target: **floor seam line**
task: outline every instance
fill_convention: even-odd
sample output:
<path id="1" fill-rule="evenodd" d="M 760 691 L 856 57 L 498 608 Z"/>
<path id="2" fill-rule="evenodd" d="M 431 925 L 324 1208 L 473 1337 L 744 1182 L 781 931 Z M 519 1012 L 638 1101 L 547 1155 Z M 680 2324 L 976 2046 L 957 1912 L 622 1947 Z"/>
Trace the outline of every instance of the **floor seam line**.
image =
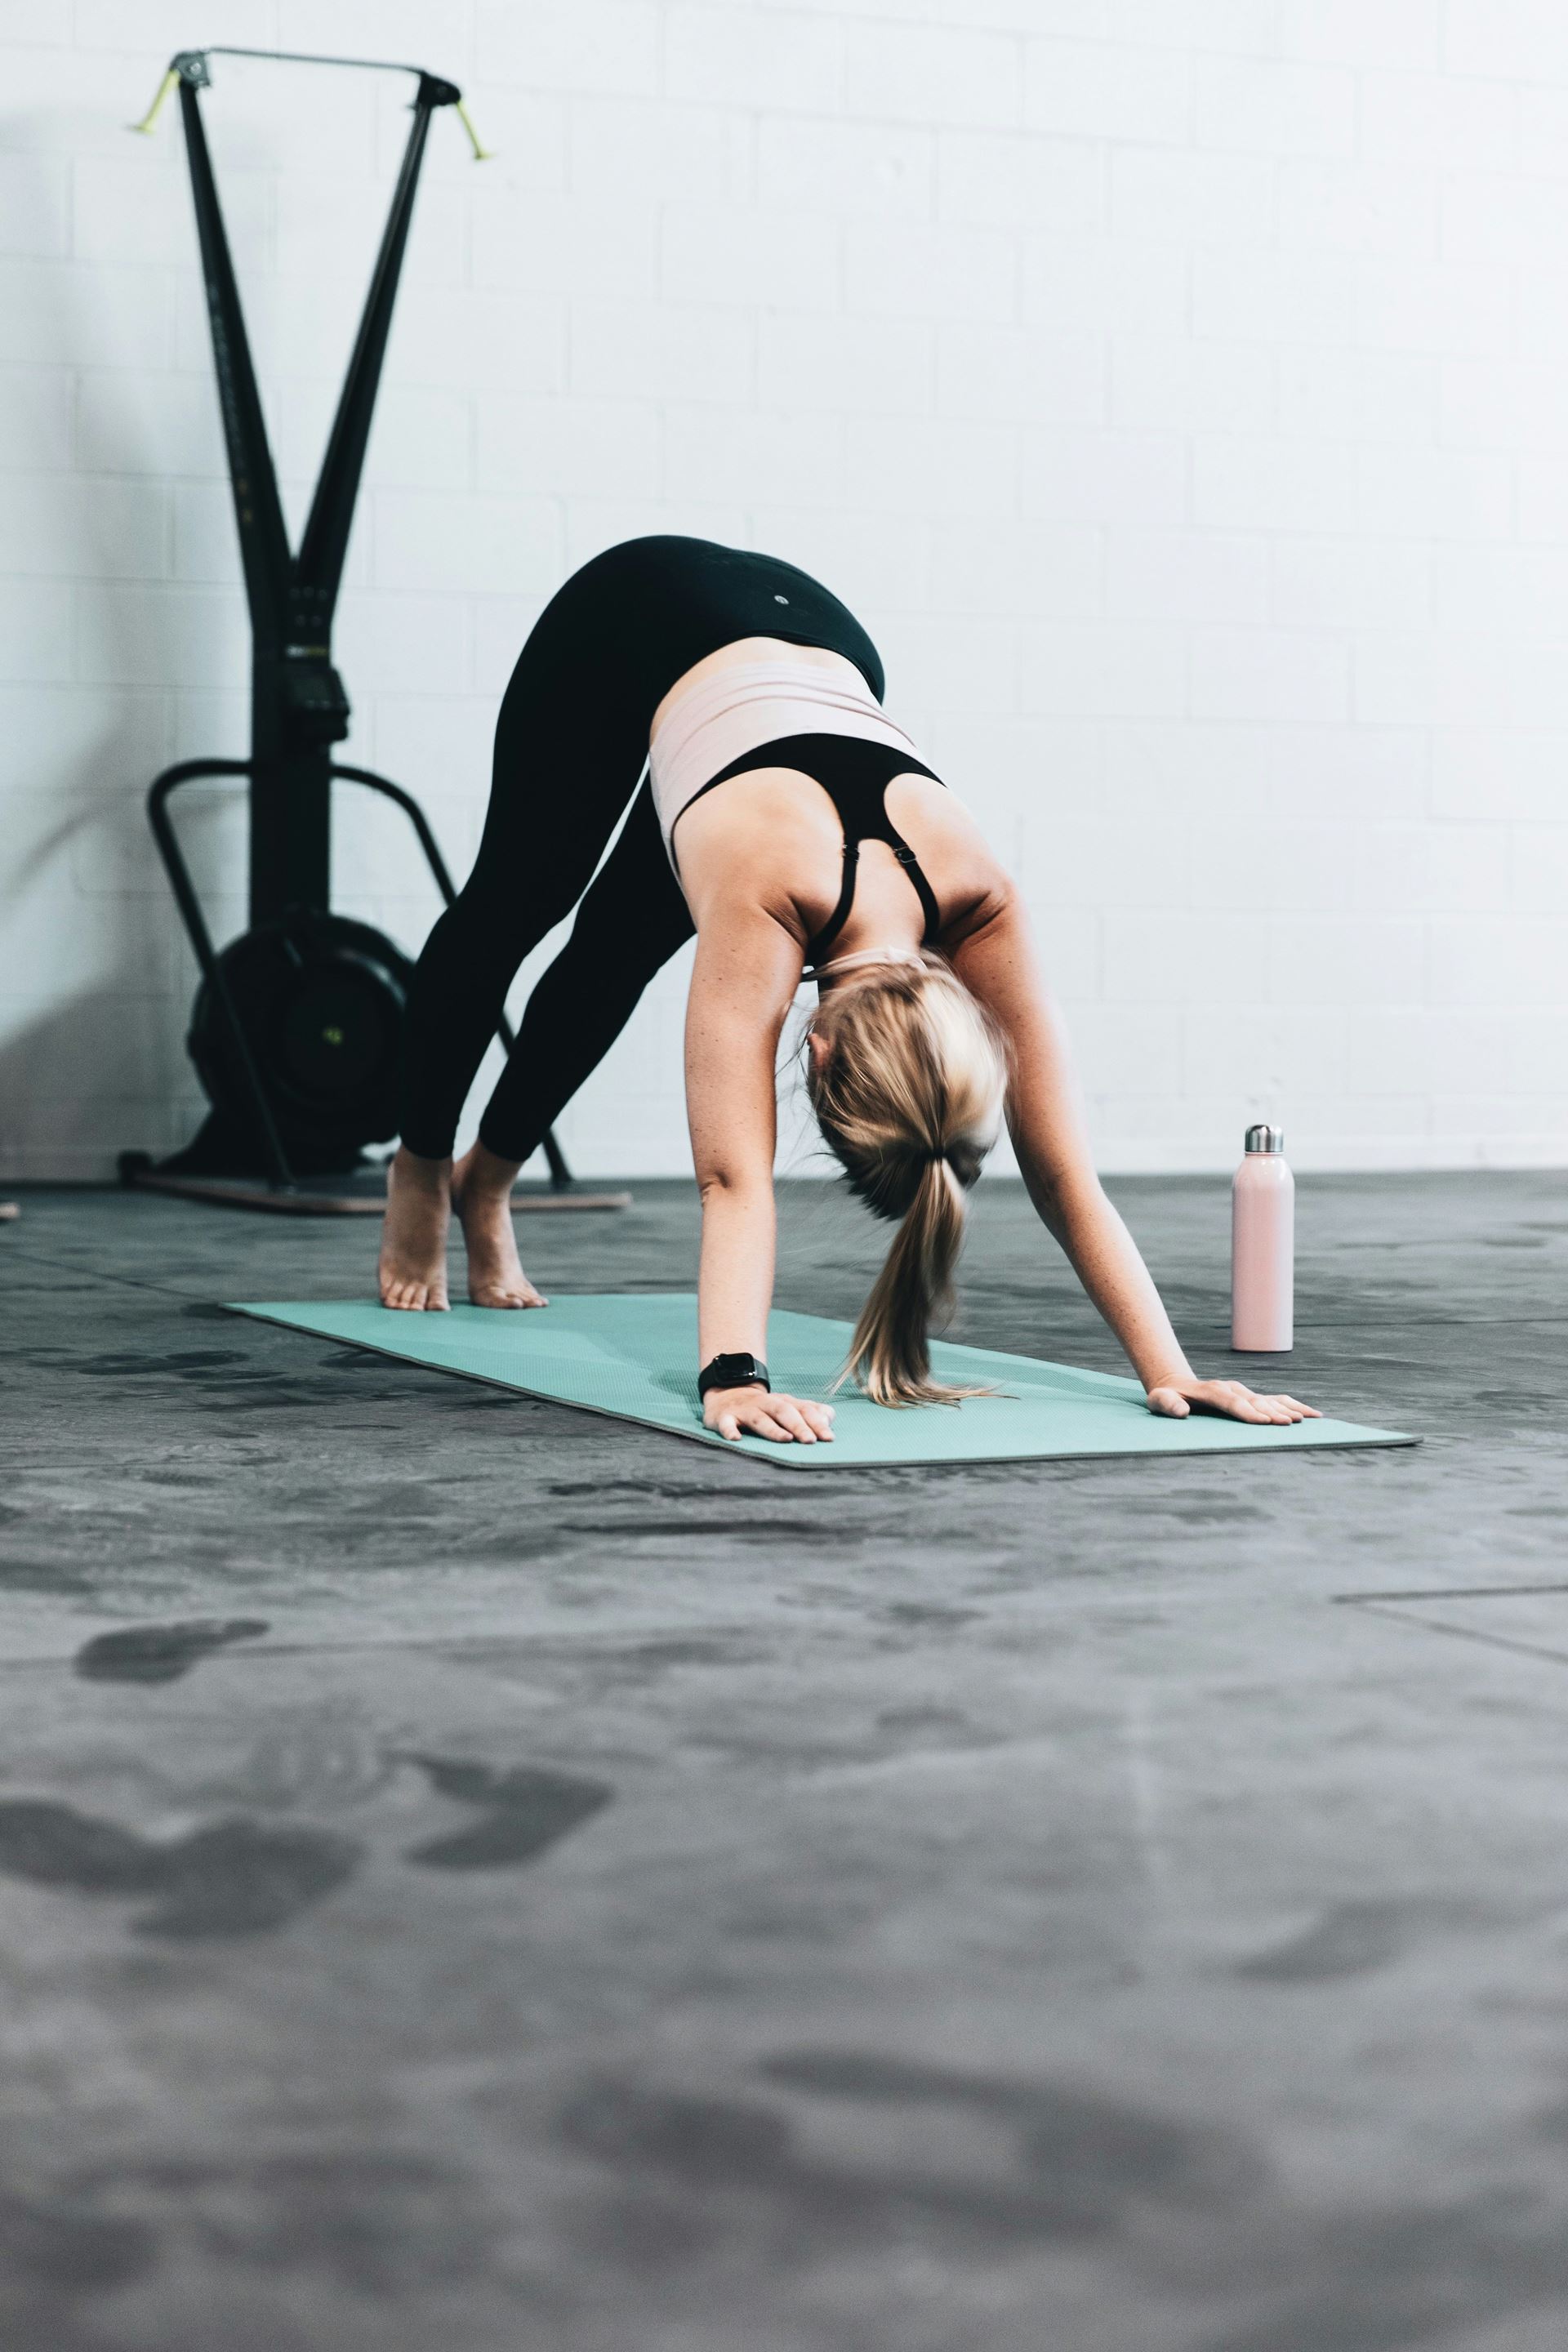
<path id="1" fill-rule="evenodd" d="M 1508 1636 L 1493 1633 L 1479 1629 L 1455 1625 L 1440 1620 L 1373 1605 L 1368 1611 L 1395 1623 L 1415 1626 L 1454 1638 L 1500 1649 L 1515 1655 L 1523 1655 L 1540 1662 L 1568 1667 L 1568 1652 L 1559 1652 Z"/>
<path id="2" fill-rule="evenodd" d="M 1408 1591 L 1385 1591 L 1338 1593 L 1329 1597 L 1337 1604 L 1370 1605 L 1380 1603 L 1402 1604 L 1410 1601 L 1504 1598 L 1568 1592 L 1568 1580 L 1486 1587 L 1426 1589 Z"/>
<path id="3" fill-rule="evenodd" d="M 173 1289 L 167 1285 L 108 1272 L 96 1267 L 85 1268 L 19 1247 L 16 1254 L 26 1258 L 29 1263 L 76 1275 L 85 1274 L 89 1280 L 149 1291 L 155 1295 L 182 1299 L 188 1303 L 210 1303 L 196 1299 L 193 1294 Z"/>

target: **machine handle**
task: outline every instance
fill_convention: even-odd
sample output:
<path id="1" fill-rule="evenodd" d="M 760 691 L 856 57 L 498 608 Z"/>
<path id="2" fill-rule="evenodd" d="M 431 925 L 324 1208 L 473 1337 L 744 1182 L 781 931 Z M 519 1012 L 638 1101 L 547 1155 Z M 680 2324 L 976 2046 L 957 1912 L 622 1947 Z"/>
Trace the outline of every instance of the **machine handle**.
<path id="1" fill-rule="evenodd" d="M 205 59 L 215 54 L 289 62 L 310 62 L 333 66 L 413 73 L 420 79 L 422 96 L 436 104 L 451 103 L 468 138 L 474 161 L 492 160 L 494 152 L 484 149 L 468 110 L 456 87 L 421 68 L 391 61 L 218 46 L 210 49 L 177 53 L 161 81 L 145 116 L 127 129 L 150 136 L 171 90 L 187 78 L 200 87 L 208 86 Z"/>
<path id="2" fill-rule="evenodd" d="M 150 825 L 201 971 L 217 1004 L 243 1083 L 256 1132 L 268 1171 L 268 1188 L 276 1192 L 292 1188 L 293 1174 L 221 961 L 214 946 L 195 887 L 170 817 L 167 803 L 179 785 L 203 777 L 253 775 L 252 761 L 212 758 L 181 762 L 161 772 L 150 788 L 147 805 Z"/>

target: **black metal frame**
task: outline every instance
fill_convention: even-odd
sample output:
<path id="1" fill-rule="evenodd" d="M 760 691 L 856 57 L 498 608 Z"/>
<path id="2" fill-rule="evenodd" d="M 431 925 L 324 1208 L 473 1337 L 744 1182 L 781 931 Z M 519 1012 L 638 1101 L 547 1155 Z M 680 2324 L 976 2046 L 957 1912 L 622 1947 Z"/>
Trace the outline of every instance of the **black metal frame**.
<path id="1" fill-rule="evenodd" d="M 161 772 L 149 792 L 149 823 L 203 977 L 217 1006 L 245 1083 L 270 1185 L 277 1190 L 291 1187 L 294 1178 L 231 992 L 166 803 L 184 782 L 226 776 L 254 776 L 252 761 L 214 759 L 183 761 Z M 330 763 L 327 779 L 358 782 L 395 803 L 408 815 L 446 907 L 452 904 L 458 894 L 432 829 L 414 796 L 389 779 L 356 766 Z M 554 1189 L 565 1189 L 574 1180 L 553 1133 L 547 1129 L 542 1142 Z M 503 1013 L 496 1032 L 509 1053 L 514 1043 L 514 1032 Z"/>
<path id="2" fill-rule="evenodd" d="M 348 733 L 350 704 L 331 656 L 331 625 L 431 116 L 437 107 L 462 105 L 458 86 L 418 67 L 277 52 L 216 48 L 176 53 L 167 75 L 179 91 L 242 564 L 253 635 L 251 757 L 185 761 L 161 772 L 149 791 L 148 819 L 184 927 L 229 1037 L 269 1189 L 288 1189 L 294 1176 L 169 814 L 168 802 L 178 787 L 199 778 L 246 777 L 249 786 L 249 918 L 252 928 L 294 912 L 330 910 L 331 785 L 334 780 L 356 782 L 392 800 L 408 815 L 446 905 L 456 893 L 428 822 L 409 793 L 369 770 L 335 763 L 330 748 Z M 200 92 L 210 86 L 209 57 L 225 54 L 408 72 L 416 76 L 412 122 L 342 390 L 298 553 L 289 549 L 237 280 L 200 109 Z M 542 1142 L 555 1189 L 573 1181 L 556 1139 L 548 1133 Z M 510 1051 L 513 1034 L 503 1016 L 497 1032 Z"/>

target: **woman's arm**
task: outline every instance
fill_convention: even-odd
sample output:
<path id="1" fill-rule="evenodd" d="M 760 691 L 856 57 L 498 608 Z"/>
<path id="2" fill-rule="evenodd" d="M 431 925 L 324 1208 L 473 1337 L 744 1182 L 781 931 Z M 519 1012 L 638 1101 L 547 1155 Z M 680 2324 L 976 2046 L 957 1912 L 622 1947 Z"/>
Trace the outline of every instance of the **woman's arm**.
<path id="1" fill-rule="evenodd" d="M 723 1353 L 749 1353 L 763 1360 L 773 1279 L 775 1220 L 773 1175 L 776 1132 L 775 1068 L 779 1039 L 803 968 L 800 947 L 772 917 L 757 908 L 724 908 L 700 932 L 686 1023 L 686 1075 L 689 1123 L 703 1213 L 698 1302 L 700 1362 Z M 742 1431 L 788 1442 L 832 1438 L 833 1408 L 753 1388 L 710 1391 L 704 1402 L 705 1425 L 731 1439 Z"/>
<path id="2" fill-rule="evenodd" d="M 1291 1398 L 1257 1395 L 1240 1382 L 1201 1381 L 1186 1360 L 1149 1271 L 1122 1220 L 1103 1192 L 1090 1157 L 1082 1108 L 1063 1024 L 1038 970 L 1026 915 L 1009 891 L 953 953 L 954 971 L 993 1014 L 1008 1040 L 1013 1067 L 1008 1092 L 1008 1122 L 1021 1171 L 1037 1213 L 1066 1255 L 1093 1303 L 1120 1340 L 1156 1412 L 1183 1418 L 1194 1408 L 1248 1421 L 1283 1423 L 1319 1415 Z"/>

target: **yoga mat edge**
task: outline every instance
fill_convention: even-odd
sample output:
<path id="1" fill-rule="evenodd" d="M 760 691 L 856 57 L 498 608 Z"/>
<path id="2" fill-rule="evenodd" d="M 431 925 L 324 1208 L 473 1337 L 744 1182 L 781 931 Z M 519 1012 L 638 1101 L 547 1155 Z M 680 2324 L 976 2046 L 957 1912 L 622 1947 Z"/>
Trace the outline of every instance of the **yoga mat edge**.
<path id="1" fill-rule="evenodd" d="M 839 1392 L 840 1435 L 833 1444 L 783 1446 L 756 1438 L 730 1443 L 703 1429 L 695 1411 L 694 1301 L 689 1293 L 558 1294 L 551 1309 L 506 1313 L 461 1306 L 441 1315 L 409 1316 L 363 1299 L 325 1302 L 229 1302 L 227 1311 L 511 1392 L 568 1405 L 789 1470 L 902 1468 L 991 1461 L 1123 1458 L 1417 1445 L 1417 1435 L 1334 1421 L 1265 1428 L 1202 1415 L 1173 1423 L 1148 1413 L 1135 1381 L 996 1351 L 937 1341 L 932 1360 L 951 1376 L 1016 1383 L 1018 1393 L 961 1406 L 886 1412 L 850 1392 Z M 842 1358 L 851 1326 L 775 1308 L 770 1333 L 776 1378 L 790 1386 L 785 1360 L 796 1359 L 795 1392 L 822 1392 Z M 691 1321 L 679 1372 L 657 1372 L 658 1348 L 630 1355 L 626 1329 L 653 1324 L 664 1347 Z M 1037 1425 L 1033 1436 L 992 1417 L 993 1402 L 1020 1405 Z M 639 1402 L 613 1403 L 581 1391 L 631 1381 Z M 560 1351 L 553 1381 L 533 1368 L 541 1339 Z M 521 1342 L 528 1370 L 505 1368 L 504 1358 Z M 657 1387 L 670 1397 L 667 1405 L 639 1395 Z M 800 1378 L 801 1359 L 815 1356 L 810 1380 Z M 1121 1444 L 1123 1408 L 1137 1410 Z M 1041 1433 L 1037 1424 L 1058 1420 L 1066 1425 Z"/>

